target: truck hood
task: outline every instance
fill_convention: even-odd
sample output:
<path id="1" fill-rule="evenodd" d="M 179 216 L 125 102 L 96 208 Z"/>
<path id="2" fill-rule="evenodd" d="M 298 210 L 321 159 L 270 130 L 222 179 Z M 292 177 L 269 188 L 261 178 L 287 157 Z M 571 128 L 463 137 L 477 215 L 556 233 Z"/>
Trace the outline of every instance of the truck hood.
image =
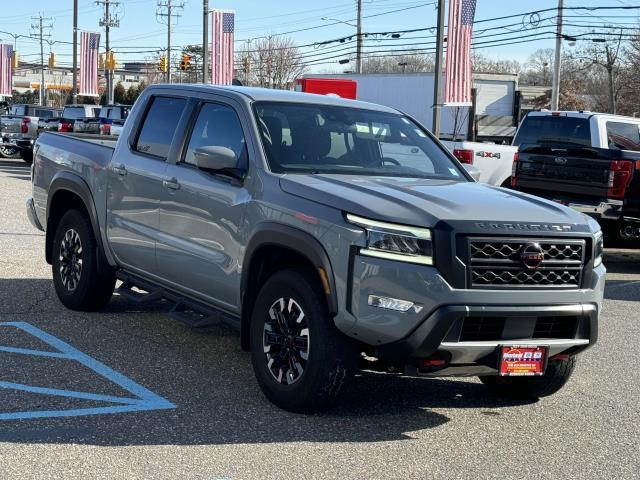
<path id="1" fill-rule="evenodd" d="M 588 223 L 584 215 L 556 203 L 519 192 L 478 183 L 431 179 L 319 174 L 309 175 L 287 174 L 280 179 L 281 188 L 288 193 L 344 211 L 365 217 L 389 222 L 430 227 L 441 221 L 461 221 L 551 224 L 574 225 Z"/>

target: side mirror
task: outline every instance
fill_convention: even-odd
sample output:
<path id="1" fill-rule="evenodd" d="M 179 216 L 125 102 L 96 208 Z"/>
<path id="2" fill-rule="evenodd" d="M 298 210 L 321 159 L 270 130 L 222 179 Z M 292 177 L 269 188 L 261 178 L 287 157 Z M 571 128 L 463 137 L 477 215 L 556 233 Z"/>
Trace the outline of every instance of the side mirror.
<path id="1" fill-rule="evenodd" d="M 214 171 L 228 169 L 234 169 L 238 167 L 238 159 L 235 153 L 229 148 L 218 146 L 207 146 L 198 148 L 194 152 L 195 161 L 198 167 L 204 170 L 210 170 Z"/>
<path id="2" fill-rule="evenodd" d="M 481 180 L 480 179 L 481 172 L 479 168 L 471 164 L 466 164 L 466 163 L 462 165 L 465 169 L 477 183 Z"/>

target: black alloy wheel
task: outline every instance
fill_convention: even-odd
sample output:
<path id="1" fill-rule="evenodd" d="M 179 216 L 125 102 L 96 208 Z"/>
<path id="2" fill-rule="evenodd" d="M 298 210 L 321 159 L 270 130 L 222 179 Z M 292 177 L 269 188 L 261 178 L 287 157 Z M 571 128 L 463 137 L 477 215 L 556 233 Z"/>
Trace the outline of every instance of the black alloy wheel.
<path id="1" fill-rule="evenodd" d="M 60 246 L 59 256 L 60 266 L 60 276 L 62 283 L 69 292 L 75 291 L 78 286 L 82 275 L 83 259 L 83 251 L 81 238 L 77 231 L 70 227 L 65 233 Z"/>
<path id="2" fill-rule="evenodd" d="M 52 272 L 55 289 L 59 299 L 67 307 L 75 310 L 86 311 L 94 311 L 102 309 L 108 302 L 113 293 L 116 279 L 114 269 L 106 262 L 94 235 L 91 223 L 85 211 L 74 209 L 66 212 L 57 223 L 52 241 Z"/>
<path id="3" fill-rule="evenodd" d="M 293 298 L 281 297 L 272 304 L 268 312 L 268 319 L 264 322 L 263 343 L 263 349 L 266 356 L 267 367 L 277 383 L 289 385 L 296 383 L 303 375 L 309 356 L 310 341 L 309 330 L 303 309 Z"/>

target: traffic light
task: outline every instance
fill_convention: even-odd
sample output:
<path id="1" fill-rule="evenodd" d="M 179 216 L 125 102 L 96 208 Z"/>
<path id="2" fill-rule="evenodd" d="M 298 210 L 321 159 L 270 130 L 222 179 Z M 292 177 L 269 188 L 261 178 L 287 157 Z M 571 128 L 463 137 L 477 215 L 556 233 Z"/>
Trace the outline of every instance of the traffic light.
<path id="1" fill-rule="evenodd" d="M 104 70 L 105 68 L 105 57 L 104 53 L 99 55 L 98 66 L 100 70 Z"/>
<path id="2" fill-rule="evenodd" d="M 116 69 L 117 63 L 116 65 L 116 60 L 114 52 L 110 50 L 110 51 L 107 52 L 106 57 L 106 69 L 110 71 L 114 71 Z"/>
<path id="3" fill-rule="evenodd" d="M 182 56 L 182 60 L 180 64 L 180 70 L 181 70 L 185 71 L 190 69 L 191 67 L 191 56 L 183 53 Z"/>
<path id="4" fill-rule="evenodd" d="M 162 72 L 166 73 L 168 69 L 167 68 L 168 64 L 167 62 L 167 58 L 164 56 L 163 56 L 159 58 L 158 69 Z"/>
<path id="5" fill-rule="evenodd" d="M 19 56 L 17 51 L 13 51 L 12 58 L 12 67 L 13 69 L 17 69 L 19 66 Z"/>
<path id="6" fill-rule="evenodd" d="M 51 69 L 55 68 L 56 64 L 56 55 L 52 52 L 51 51 L 49 56 L 48 63 L 48 67 Z"/>

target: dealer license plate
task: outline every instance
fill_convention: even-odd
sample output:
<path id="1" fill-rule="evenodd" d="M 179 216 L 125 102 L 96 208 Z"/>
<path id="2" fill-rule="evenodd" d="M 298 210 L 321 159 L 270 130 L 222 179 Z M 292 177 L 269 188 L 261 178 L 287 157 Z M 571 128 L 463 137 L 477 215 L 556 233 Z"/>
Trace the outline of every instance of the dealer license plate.
<path id="1" fill-rule="evenodd" d="M 499 368 L 499 372 L 501 376 L 528 376 L 543 375 L 545 370 L 546 364 L 548 347 L 544 346 L 518 345 L 501 346 Z"/>

